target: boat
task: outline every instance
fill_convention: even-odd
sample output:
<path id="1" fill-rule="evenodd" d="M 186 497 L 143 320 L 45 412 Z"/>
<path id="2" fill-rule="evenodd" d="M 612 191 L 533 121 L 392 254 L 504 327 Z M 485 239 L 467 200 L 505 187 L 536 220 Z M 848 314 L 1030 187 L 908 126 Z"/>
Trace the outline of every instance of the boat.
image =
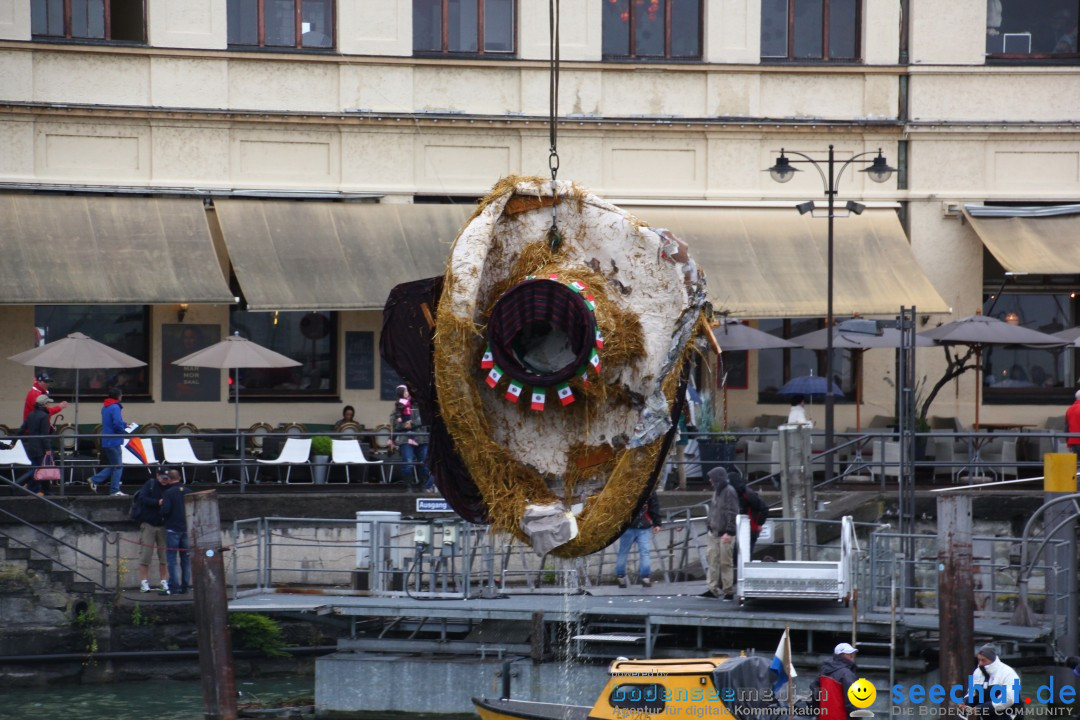
<path id="1" fill-rule="evenodd" d="M 755 716 L 774 719 L 787 717 L 787 707 L 777 702 L 773 692 L 773 675 L 766 660 L 753 656 L 739 657 L 715 657 L 688 659 L 614 660 L 609 667 L 609 678 L 593 706 L 519 700 L 508 698 L 491 699 L 474 697 L 472 701 L 481 720 L 623 720 L 664 716 L 677 717 L 740 719 Z"/>

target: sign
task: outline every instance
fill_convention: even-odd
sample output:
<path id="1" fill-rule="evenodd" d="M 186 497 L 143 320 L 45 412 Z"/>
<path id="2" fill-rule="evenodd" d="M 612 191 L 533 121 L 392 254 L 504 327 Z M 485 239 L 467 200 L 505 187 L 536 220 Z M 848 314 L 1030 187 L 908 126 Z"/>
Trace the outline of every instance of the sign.
<path id="1" fill-rule="evenodd" d="M 422 498 L 416 498 L 416 512 L 453 512 L 446 500 L 440 498 L 436 499 Z"/>
<path id="2" fill-rule="evenodd" d="M 374 361 L 374 333 L 369 331 L 345 332 L 345 389 L 373 389 L 375 376 Z"/>
<path id="3" fill-rule="evenodd" d="M 163 324 L 161 329 L 162 335 L 162 400 L 173 402 L 207 402 L 220 400 L 221 379 L 220 371 L 216 369 L 190 366 L 184 367 L 174 365 L 172 361 L 217 343 L 220 339 L 221 329 L 219 325 L 207 324 Z"/>
<path id="4" fill-rule="evenodd" d="M 403 384 L 401 379 L 385 360 L 381 359 L 380 370 L 380 400 L 385 401 L 393 401 L 397 400 L 396 389 L 398 385 Z"/>

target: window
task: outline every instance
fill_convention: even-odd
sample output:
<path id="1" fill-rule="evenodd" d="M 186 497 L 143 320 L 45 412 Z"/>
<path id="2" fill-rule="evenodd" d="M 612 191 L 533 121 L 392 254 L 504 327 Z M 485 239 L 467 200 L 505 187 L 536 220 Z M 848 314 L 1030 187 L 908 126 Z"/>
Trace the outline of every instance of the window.
<path id="1" fill-rule="evenodd" d="M 102 306 L 83 305 L 35 306 L 36 345 L 61 339 L 74 332 L 80 332 L 112 348 L 144 361 L 149 360 L 149 307 L 140 305 Z M 77 376 L 80 399 L 104 397 L 110 387 L 120 387 L 126 397 L 149 396 L 150 385 L 148 366 L 132 368 L 97 368 L 80 370 L 53 368 L 37 368 L 47 370 L 52 379 L 50 393 L 67 399 L 74 395 Z"/>
<path id="2" fill-rule="evenodd" d="M 145 43 L 145 11 L 144 0 L 31 0 L 31 28 L 33 37 Z"/>
<path id="3" fill-rule="evenodd" d="M 758 382 L 759 402 L 783 403 L 790 399 L 778 393 L 785 383 L 797 377 L 824 374 L 826 352 L 800 348 L 780 350 L 763 350 L 758 352 Z M 783 338 L 792 338 L 823 328 L 824 323 L 822 319 L 759 320 L 758 329 Z M 834 348 L 833 370 L 834 380 L 848 399 L 854 398 L 855 370 L 852 360 L 852 353 Z M 836 401 L 844 401 L 837 396 Z"/>
<path id="4" fill-rule="evenodd" d="M 242 398 L 282 399 L 291 397 L 307 399 L 321 396 L 337 398 L 336 314 L 332 313 L 308 312 L 252 312 L 233 309 L 230 314 L 231 332 L 237 332 L 243 337 L 302 363 L 298 366 L 282 368 L 239 368 L 239 393 Z"/>
<path id="5" fill-rule="evenodd" d="M 513 54 L 515 50 L 515 0 L 413 0 L 413 48 L 416 53 L 477 54 Z"/>
<path id="6" fill-rule="evenodd" d="M 982 355 L 983 385 L 987 402 L 1010 402 L 1067 404 L 1073 387 L 1072 383 L 1066 381 L 1074 376 L 1072 369 L 1073 351 L 1067 348 L 1039 349 L 1020 346 L 985 346 Z M 1047 333 L 1054 333 L 1074 326 L 1075 304 L 1069 292 L 1023 292 L 1020 288 L 1003 293 L 995 299 L 988 299 L 984 305 L 984 312 L 1006 322 Z"/>
<path id="7" fill-rule="evenodd" d="M 861 0 L 762 0 L 761 35 L 761 55 L 763 59 L 835 61 L 855 61 L 859 59 L 859 29 L 861 22 Z"/>
<path id="8" fill-rule="evenodd" d="M 1042 0 L 1038 3 L 1027 0 L 987 0 L 986 52 L 988 56 L 1004 58 L 1036 58 L 1079 57 L 1077 49 L 1077 27 L 1080 16 L 1080 0 Z"/>
<path id="9" fill-rule="evenodd" d="M 701 0 L 603 0 L 602 37 L 602 53 L 605 59 L 645 59 L 649 58 L 672 59 L 701 59 Z"/>
<path id="10" fill-rule="evenodd" d="M 228 44 L 232 47 L 269 47 L 282 48 L 325 49 L 334 48 L 334 0 L 228 0 L 227 9 Z"/>

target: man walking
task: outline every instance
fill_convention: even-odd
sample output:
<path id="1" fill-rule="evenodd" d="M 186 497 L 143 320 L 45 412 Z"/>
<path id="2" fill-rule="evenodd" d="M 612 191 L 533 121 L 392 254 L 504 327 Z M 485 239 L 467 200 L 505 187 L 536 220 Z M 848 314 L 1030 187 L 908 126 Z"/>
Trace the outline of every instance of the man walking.
<path id="1" fill-rule="evenodd" d="M 140 583 L 140 591 L 144 593 L 150 592 L 151 588 L 148 581 L 150 564 L 154 555 L 158 556 L 159 566 L 160 591 L 165 592 L 169 590 L 166 558 L 167 538 L 161 511 L 162 500 L 169 483 L 167 471 L 162 468 L 156 476 L 147 480 L 143 487 L 136 493 L 135 504 L 138 511 L 135 519 L 140 522 L 140 544 L 141 556 L 138 572 Z"/>
<path id="2" fill-rule="evenodd" d="M 39 396 L 48 396 L 49 386 L 51 379 L 47 373 L 42 372 L 35 379 L 34 383 L 26 396 L 24 404 L 23 418 L 24 422 L 34 409 Z M 50 418 L 61 411 L 68 406 L 68 402 L 64 401 L 51 406 L 48 410 Z"/>
<path id="3" fill-rule="evenodd" d="M 839 704 L 835 696 L 838 692 L 843 701 L 843 706 L 847 717 L 851 717 L 851 713 L 856 709 L 848 697 L 849 688 L 858 680 L 858 669 L 854 659 L 857 649 L 848 643 L 842 642 L 835 646 L 834 655 L 823 662 L 819 670 L 819 678 L 811 685 L 812 693 L 825 703 L 831 699 L 829 707 L 839 709 Z M 830 720 L 834 719 L 833 713 L 829 713 Z"/>
<path id="4" fill-rule="evenodd" d="M 91 491 L 97 492 L 97 485 L 108 479 L 110 483 L 110 495 L 116 497 L 124 497 L 128 496 L 121 489 L 123 434 L 127 431 L 122 416 L 122 393 L 119 388 L 110 388 L 101 412 L 102 428 L 101 450 L 105 466 L 89 479 Z"/>
<path id="5" fill-rule="evenodd" d="M 708 472 L 708 477 L 713 487 L 713 495 L 709 505 L 707 524 L 709 533 L 707 555 L 708 566 L 707 575 L 708 591 L 714 596 L 729 601 L 734 599 L 734 551 L 736 540 L 736 519 L 739 512 L 739 499 L 735 490 L 729 482 L 726 469 L 718 465 Z"/>
<path id="6" fill-rule="evenodd" d="M 166 488 L 161 501 L 161 515 L 165 530 L 167 553 L 166 551 L 169 580 L 168 585 L 160 592 L 165 595 L 176 594 L 186 594 L 191 587 L 190 544 L 187 530 L 184 498 L 189 489 L 180 483 L 180 473 L 176 470 L 169 470 L 166 477 Z"/>

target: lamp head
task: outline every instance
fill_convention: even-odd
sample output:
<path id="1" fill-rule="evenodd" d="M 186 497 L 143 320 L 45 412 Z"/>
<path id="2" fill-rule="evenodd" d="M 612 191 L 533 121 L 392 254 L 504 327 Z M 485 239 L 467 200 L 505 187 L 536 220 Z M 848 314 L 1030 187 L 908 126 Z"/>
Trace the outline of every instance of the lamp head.
<path id="1" fill-rule="evenodd" d="M 793 167 L 781 149 L 781 153 L 773 166 L 767 169 L 773 180 L 779 183 L 785 183 L 789 181 L 793 178 L 795 173 L 799 171 L 798 168 Z"/>
<path id="2" fill-rule="evenodd" d="M 881 150 L 879 149 L 878 155 L 873 161 L 870 167 L 860 171 L 866 173 L 871 180 L 877 183 L 883 183 L 889 180 L 896 169 L 888 165 L 886 159 L 883 155 Z"/>
<path id="3" fill-rule="evenodd" d="M 179 303 L 177 311 L 177 318 L 178 322 L 183 322 L 185 318 L 189 308 L 189 303 Z"/>
<path id="4" fill-rule="evenodd" d="M 800 215 L 804 215 L 812 212 L 815 208 L 815 201 L 810 200 L 796 205 L 796 209 L 799 211 Z"/>
<path id="5" fill-rule="evenodd" d="M 854 201 L 850 200 L 846 202 L 845 206 L 847 210 L 856 215 L 861 215 L 865 209 L 865 205 L 861 203 Z"/>

